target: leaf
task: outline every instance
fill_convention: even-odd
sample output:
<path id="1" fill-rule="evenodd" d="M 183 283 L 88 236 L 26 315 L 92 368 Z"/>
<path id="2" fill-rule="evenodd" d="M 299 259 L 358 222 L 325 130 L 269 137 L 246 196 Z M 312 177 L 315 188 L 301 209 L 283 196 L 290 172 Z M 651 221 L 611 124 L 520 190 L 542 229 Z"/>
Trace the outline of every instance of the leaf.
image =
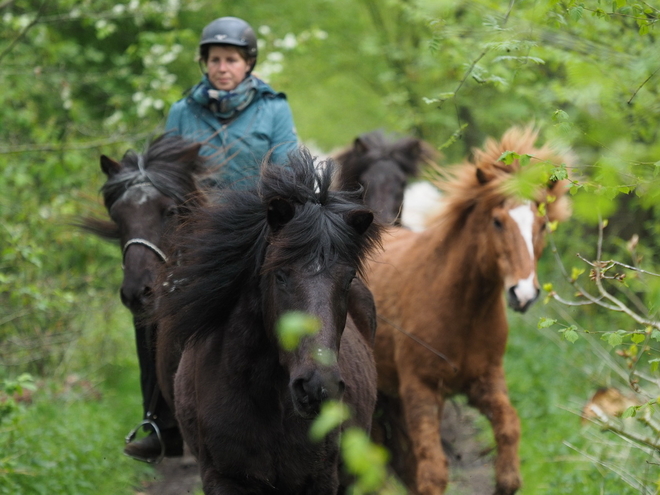
<path id="1" fill-rule="evenodd" d="M 573 267 L 571 273 L 571 280 L 576 281 L 579 277 L 581 275 L 584 273 L 585 273 L 585 269 L 581 268 Z"/>
<path id="2" fill-rule="evenodd" d="M 614 347 L 622 344 L 623 340 L 622 336 L 616 332 L 607 332 L 601 336 L 601 339 L 607 341 L 610 346 Z"/>
<path id="3" fill-rule="evenodd" d="M 341 425 L 345 421 L 350 418 L 350 412 L 347 405 L 341 402 L 335 401 L 328 401 L 322 404 L 319 415 L 312 424 L 309 431 L 309 438 L 317 442 L 322 440 L 333 430 Z"/>
<path id="4" fill-rule="evenodd" d="M 537 323 L 537 328 L 541 329 L 544 328 L 548 328 L 558 322 L 556 321 L 558 320 L 542 317 L 541 317 L 538 324 Z"/>
<path id="5" fill-rule="evenodd" d="M 519 159 L 520 155 L 512 151 L 504 151 L 497 160 L 502 162 L 506 165 L 511 165 L 515 159 Z"/>
<path id="6" fill-rule="evenodd" d="M 624 419 L 635 417 L 639 406 L 630 406 L 622 413 L 621 418 Z"/>
<path id="7" fill-rule="evenodd" d="M 276 327 L 276 332 L 282 348 L 287 351 L 291 351 L 298 347 L 299 342 L 303 337 L 314 334 L 319 330 L 321 325 L 319 320 L 315 317 L 301 312 L 288 312 L 281 316 Z"/>
<path id="8" fill-rule="evenodd" d="M 659 342 L 660 342 L 660 330 L 656 329 L 653 329 L 651 333 L 651 338 Z"/>
<path id="9" fill-rule="evenodd" d="M 631 341 L 635 343 L 636 344 L 640 344 L 644 342 L 646 338 L 646 335 L 642 333 L 635 333 L 631 335 Z"/>
<path id="10" fill-rule="evenodd" d="M 544 291 L 548 292 L 552 292 L 553 290 L 553 284 L 551 283 L 544 283 L 542 287 Z"/>
<path id="11" fill-rule="evenodd" d="M 560 331 L 565 339 L 566 340 L 572 343 L 574 343 L 579 337 L 575 326 L 572 326 L 565 329 L 561 330 Z"/>
<path id="12" fill-rule="evenodd" d="M 583 14 L 583 10 L 582 6 L 577 6 L 570 9 L 569 10 L 569 15 L 571 19 L 575 22 L 579 21 L 582 18 Z"/>

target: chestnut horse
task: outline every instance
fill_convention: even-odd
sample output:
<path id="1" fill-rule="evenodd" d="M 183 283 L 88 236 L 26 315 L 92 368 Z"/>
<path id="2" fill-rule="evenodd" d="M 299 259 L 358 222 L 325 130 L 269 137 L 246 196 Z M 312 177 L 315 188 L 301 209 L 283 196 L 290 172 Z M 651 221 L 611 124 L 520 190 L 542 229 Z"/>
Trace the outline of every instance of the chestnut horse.
<path id="1" fill-rule="evenodd" d="M 362 135 L 356 138 L 351 146 L 336 155 L 336 160 L 340 165 L 339 175 L 335 180 L 337 189 L 355 189 L 362 186 L 365 204 L 374 211 L 377 221 L 385 225 L 399 225 L 406 184 L 409 179 L 417 176 L 419 164 L 432 159 L 436 155 L 429 144 L 417 138 L 409 137 L 395 139 L 387 136 L 381 131 L 377 130 Z"/>
<path id="2" fill-rule="evenodd" d="M 316 170 L 311 156 L 303 149 L 291 154 L 286 166 L 264 166 L 256 189 L 224 192 L 219 204 L 197 211 L 177 237 L 178 261 L 166 270 L 174 289 L 163 289 L 158 299 L 160 313 L 157 352 L 159 382 L 168 401 L 173 402 L 184 439 L 199 462 L 204 491 L 207 495 L 271 493 L 335 495 L 340 482 L 338 431 L 316 444 L 309 439 L 307 431 L 325 399 L 343 400 L 353 411 L 352 422 L 369 432 L 376 396 L 376 371 L 369 340 L 355 327 L 349 294 L 369 250 L 378 243 L 379 231 L 371 212 L 362 206 L 357 192 L 329 191 L 333 167 Z M 318 332 L 303 338 L 295 350 L 285 349 L 280 343 L 276 329 L 281 316 L 292 311 L 313 315 L 319 322 Z M 171 361 L 182 349 L 180 363 Z M 367 290 L 366 299 L 374 305 Z"/>
<path id="3" fill-rule="evenodd" d="M 369 285 L 375 297 L 379 320 L 374 351 L 378 369 L 379 404 L 385 415 L 395 419 L 402 409 L 406 435 L 392 434 L 388 440 L 393 443 L 393 465 L 403 479 L 420 495 L 442 495 L 448 482 L 447 460 L 441 447 L 440 420 L 445 399 L 454 394 L 465 394 L 469 402 L 491 421 L 497 446 L 496 470 L 496 494 L 513 494 L 520 486 L 518 448 L 520 433 L 519 418 L 509 399 L 502 365 L 508 333 L 503 291 L 511 309 L 523 313 L 539 295 L 536 265 L 543 248 L 546 222 L 567 219 L 566 181 L 551 182 L 529 200 L 519 199 L 509 185 L 521 168 L 518 159 L 508 166 L 498 160 L 505 151 L 533 155 L 529 168 L 538 165 L 539 159 L 560 165 L 569 159 L 547 147 L 534 148 L 537 132 L 531 129 L 511 128 L 499 142 L 488 140 L 484 149 L 475 151 L 474 162 L 458 166 L 437 185 L 444 194 L 442 211 L 424 232 L 397 229 L 384 239 L 384 251 L 368 264 Z M 412 453 L 409 460 L 396 458 L 406 454 L 400 443 L 407 435 Z"/>

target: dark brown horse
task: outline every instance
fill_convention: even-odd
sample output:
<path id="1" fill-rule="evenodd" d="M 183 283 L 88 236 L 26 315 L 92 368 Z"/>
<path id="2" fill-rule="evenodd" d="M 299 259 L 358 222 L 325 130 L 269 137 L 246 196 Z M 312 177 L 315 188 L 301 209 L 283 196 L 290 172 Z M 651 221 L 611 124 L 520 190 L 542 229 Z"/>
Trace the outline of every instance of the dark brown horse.
<path id="1" fill-rule="evenodd" d="M 110 221 L 91 218 L 83 219 L 83 228 L 107 239 L 119 241 L 122 251 L 122 265 L 124 276 L 120 292 L 121 301 L 133 313 L 140 370 L 145 418 L 159 417 L 156 421 L 161 429 L 174 426 L 174 418 L 166 410 L 166 405 L 157 397 L 153 339 L 157 328 L 145 318 L 152 310 L 154 285 L 157 271 L 171 253 L 167 238 L 174 228 L 193 208 L 203 203 L 203 197 L 198 190 L 196 178 L 205 170 L 204 161 L 198 154 L 200 146 L 176 136 L 162 136 L 152 142 L 145 154 L 128 151 L 119 163 L 103 154 L 100 167 L 108 179 L 101 189 Z M 132 450 L 132 444 L 126 447 L 127 453 L 148 461 L 155 461 L 162 452 L 161 442 L 151 437 L 153 456 Z M 167 454 L 180 452 L 182 443 L 174 437 L 175 447 Z M 176 431 L 162 434 L 178 437 Z"/>
<path id="2" fill-rule="evenodd" d="M 181 261 L 165 271 L 176 289 L 163 291 L 158 298 L 161 317 L 157 349 L 159 381 L 168 400 L 174 403 L 183 436 L 198 460 L 205 494 L 337 494 L 340 474 L 337 431 L 318 444 L 311 442 L 307 433 L 324 399 L 342 400 L 352 408 L 352 422 L 369 431 L 376 395 L 375 366 L 369 340 L 357 329 L 349 309 L 349 293 L 369 251 L 378 241 L 378 227 L 372 223 L 373 214 L 360 205 L 356 192 L 330 192 L 332 166 L 316 171 L 309 153 L 300 149 L 284 167 L 264 166 L 257 188 L 245 191 L 225 191 L 219 204 L 199 210 L 176 238 Z M 293 310 L 315 316 L 320 324 L 317 332 L 302 339 L 296 350 L 287 351 L 280 345 L 276 328 L 281 316 Z M 182 351 L 181 361 L 171 359 Z"/>
<path id="3" fill-rule="evenodd" d="M 548 221 L 563 220 L 568 216 L 565 193 L 567 181 L 551 182 L 527 200 L 517 197 L 509 185 L 521 168 L 518 159 L 508 166 L 498 160 L 505 150 L 534 156 L 527 168 L 537 166 L 539 160 L 548 160 L 558 165 L 568 159 L 546 147 L 534 148 L 537 132 L 513 128 L 506 133 L 501 142 L 488 141 L 484 150 L 476 150 L 474 162 L 456 167 L 438 187 L 444 192 L 442 212 L 426 230 L 419 233 L 398 229 L 384 239 L 384 252 L 368 265 L 369 285 L 375 297 L 379 320 L 375 348 L 379 387 L 385 416 L 395 419 L 402 410 L 404 431 L 389 430 L 380 436 L 393 445 L 394 464 L 410 488 L 423 495 L 442 495 L 448 482 L 447 461 L 441 446 L 439 421 L 446 396 L 466 394 L 470 404 L 478 408 L 491 422 L 497 446 L 496 473 L 496 494 L 513 494 L 520 486 L 518 451 L 520 428 L 517 413 L 509 401 L 502 364 L 508 333 L 503 291 L 511 309 L 524 312 L 538 296 L 539 286 L 536 275 L 536 263 L 543 250 L 544 232 Z M 408 459 L 399 458 L 406 453 L 404 439 L 410 440 Z"/>
<path id="4" fill-rule="evenodd" d="M 335 158 L 340 165 L 339 174 L 335 180 L 337 189 L 351 190 L 363 186 L 365 204 L 375 212 L 376 220 L 385 225 L 399 224 L 405 189 L 408 180 L 418 174 L 419 163 L 431 160 L 435 155 L 430 145 L 419 139 L 408 137 L 395 139 L 387 136 L 381 131 L 372 131 L 356 138 L 351 147 L 342 151 Z"/>

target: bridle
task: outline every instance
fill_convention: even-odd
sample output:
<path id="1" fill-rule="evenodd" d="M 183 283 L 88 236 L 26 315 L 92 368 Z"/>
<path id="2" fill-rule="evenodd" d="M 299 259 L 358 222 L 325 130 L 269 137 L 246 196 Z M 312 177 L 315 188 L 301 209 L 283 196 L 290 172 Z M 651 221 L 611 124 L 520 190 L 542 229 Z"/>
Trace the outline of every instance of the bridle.
<path id="1" fill-rule="evenodd" d="M 148 240 L 143 238 L 130 238 L 124 245 L 122 249 L 122 270 L 125 270 L 125 258 L 129 247 L 133 245 L 141 245 L 146 247 L 153 251 L 163 263 L 167 262 L 168 258 L 166 254 L 155 244 Z M 144 168 L 144 157 L 140 154 L 138 157 L 138 167 L 141 173 L 143 180 L 127 185 L 126 189 L 123 194 L 125 194 L 130 189 L 136 187 L 147 187 L 149 186 L 159 190 L 157 186 L 150 180 Z"/>
<path id="2" fill-rule="evenodd" d="M 130 238 L 124 245 L 122 252 L 122 270 L 126 269 L 125 268 L 125 263 L 124 263 L 127 251 L 130 246 L 135 244 L 142 245 L 150 249 L 159 256 L 162 262 L 167 262 L 167 257 L 163 251 L 159 247 L 153 243 L 145 239 L 141 238 Z"/>

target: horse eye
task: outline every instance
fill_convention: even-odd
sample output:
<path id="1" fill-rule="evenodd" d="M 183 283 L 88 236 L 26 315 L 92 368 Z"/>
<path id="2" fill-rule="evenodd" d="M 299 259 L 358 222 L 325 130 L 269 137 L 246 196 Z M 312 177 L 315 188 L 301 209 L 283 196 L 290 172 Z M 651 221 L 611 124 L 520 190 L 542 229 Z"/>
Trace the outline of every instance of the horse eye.
<path id="1" fill-rule="evenodd" d="M 173 217 L 177 215 L 178 214 L 178 210 L 177 206 L 173 205 L 166 209 L 165 214 L 166 217 Z"/>
<path id="2" fill-rule="evenodd" d="M 275 274 L 276 283 L 282 286 L 286 286 L 287 284 L 287 275 L 282 270 L 278 270 Z"/>
<path id="3" fill-rule="evenodd" d="M 499 218 L 495 218 L 493 222 L 493 223 L 495 227 L 496 228 L 500 230 L 503 229 L 503 225 Z"/>

